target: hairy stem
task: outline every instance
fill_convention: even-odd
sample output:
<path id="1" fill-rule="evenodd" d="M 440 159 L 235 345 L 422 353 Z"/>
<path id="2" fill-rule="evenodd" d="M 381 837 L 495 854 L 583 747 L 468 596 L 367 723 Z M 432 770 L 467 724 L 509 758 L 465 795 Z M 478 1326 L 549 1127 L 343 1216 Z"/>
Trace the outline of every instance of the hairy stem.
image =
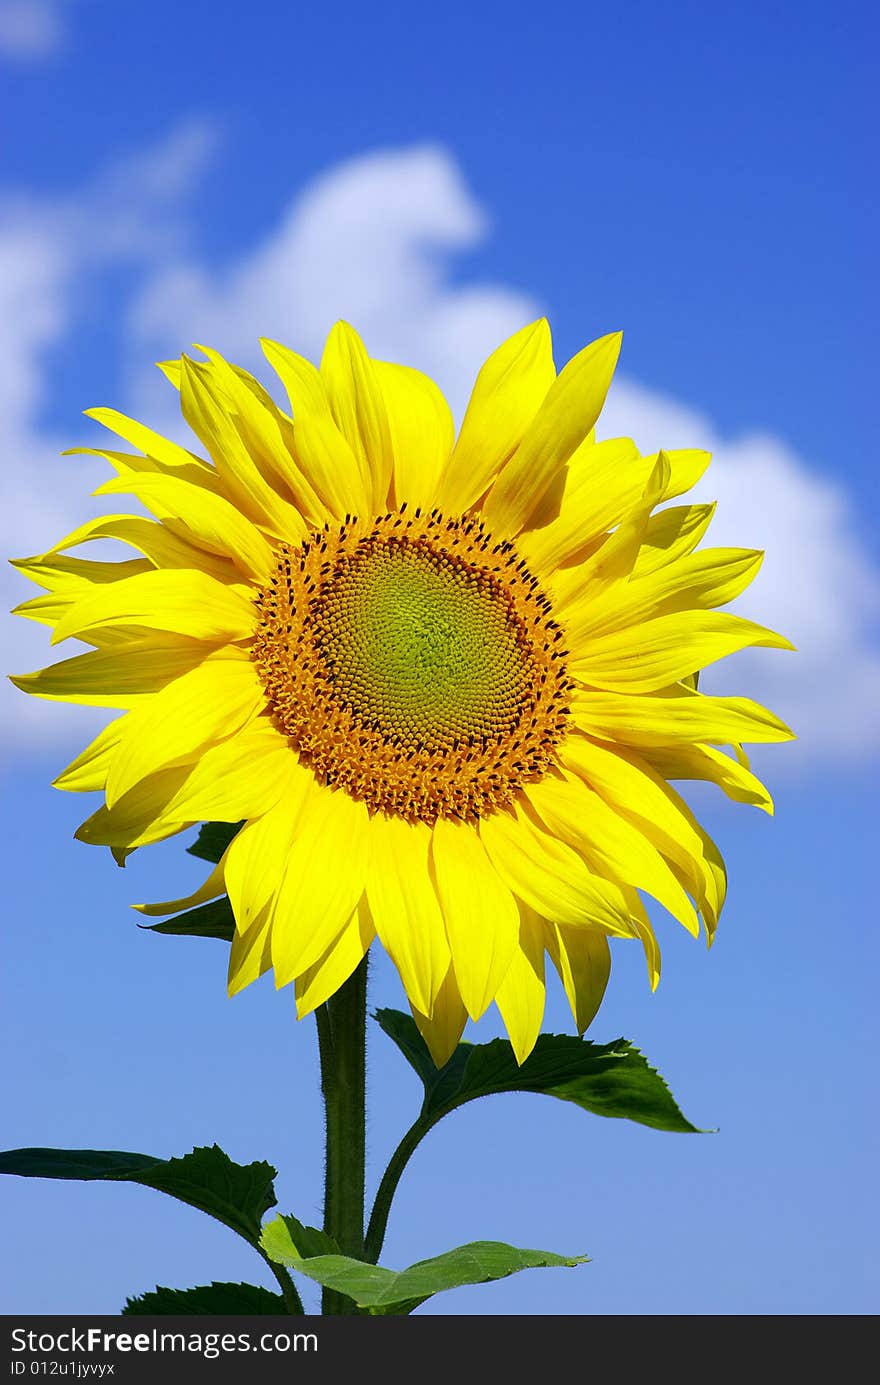
<path id="1" fill-rule="evenodd" d="M 365 1139 L 365 1071 L 367 960 L 366 956 L 346 983 L 316 1012 L 326 1128 L 324 1230 L 334 1238 L 342 1253 L 360 1259 L 364 1257 Z M 323 1314 L 352 1314 L 357 1312 L 352 1300 L 334 1290 L 323 1290 L 322 1305 Z"/>
<path id="2" fill-rule="evenodd" d="M 291 1276 L 284 1267 L 264 1256 L 268 1266 L 274 1275 L 280 1287 L 288 1314 L 303 1315 L 305 1310 L 297 1288 Z"/>
<path id="3" fill-rule="evenodd" d="M 422 1139 L 440 1118 L 439 1114 L 431 1119 L 418 1118 L 405 1134 L 395 1150 L 384 1173 L 375 1197 L 365 1241 L 365 1258 L 373 1264 L 377 1263 L 384 1241 L 391 1205 L 401 1177 L 410 1158 Z"/>

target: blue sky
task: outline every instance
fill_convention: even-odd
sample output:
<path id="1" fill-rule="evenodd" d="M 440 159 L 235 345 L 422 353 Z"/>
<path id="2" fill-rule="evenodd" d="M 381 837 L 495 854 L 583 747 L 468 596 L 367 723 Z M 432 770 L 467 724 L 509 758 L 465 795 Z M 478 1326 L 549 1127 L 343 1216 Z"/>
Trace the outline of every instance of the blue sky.
<path id="1" fill-rule="evenodd" d="M 622 326 L 625 347 L 603 432 L 632 434 L 642 446 L 710 445 L 716 456 L 702 493 L 720 499 L 716 541 L 767 547 L 767 562 L 744 610 L 790 633 L 801 653 L 733 659 L 713 684 L 764 698 L 797 726 L 800 741 L 756 757 L 777 795 L 776 821 L 699 795 L 694 799 L 729 860 L 731 899 L 712 955 L 663 920 L 664 980 L 652 998 L 637 960 L 622 948 L 594 1038 L 631 1037 L 667 1076 L 690 1117 L 717 1135 L 679 1138 L 597 1119 L 539 1097 L 499 1098 L 457 1114 L 430 1136 L 407 1176 L 385 1254 L 398 1266 L 476 1236 L 592 1255 L 592 1265 L 452 1293 L 429 1311 L 471 1313 L 869 1313 L 877 1310 L 875 1163 L 873 856 L 880 721 L 876 470 L 868 424 L 873 337 L 867 250 L 878 238 L 866 180 L 876 22 L 865 5 L 560 7 L 486 6 L 287 6 L 0 0 L 0 63 L 16 133 L 4 150 L 0 204 L 0 396 L 7 439 L 0 471 L 4 550 L 37 552 L 91 512 L 100 469 L 56 454 L 95 435 L 79 411 L 98 402 L 138 409 L 162 427 L 177 427 L 151 362 L 206 339 L 251 364 L 258 334 L 279 335 L 313 355 L 336 315 L 351 318 L 373 351 L 431 369 L 459 409 L 481 358 L 508 332 L 546 310 L 561 362 L 592 337 Z M 290 997 L 265 980 L 233 1003 L 225 1000 L 223 944 L 148 937 L 134 929 L 129 902 L 181 893 L 199 873 L 178 842 L 135 856 L 125 871 L 70 838 L 86 806 L 48 787 L 96 718 L 28 704 L 13 689 L 3 693 L 3 866 L 6 896 L 4 1144 L 94 1145 L 172 1154 L 215 1138 L 235 1156 L 279 1162 L 282 1206 L 314 1220 L 320 1199 L 319 1108 L 311 1026 L 294 1024 Z M 260 1274 L 229 1233 L 143 1189 L 10 1182 L 0 1187 L 6 1237 L 0 1299 L 5 1312 L 114 1311 L 128 1291 Z M 378 1033 L 370 1048 L 372 1176 L 417 1099 L 408 1073 Z M 4 668 L 19 672 L 45 661 L 45 636 L 3 621 Z M 403 1005 L 395 974 L 377 958 L 375 1003 Z M 27 594 L 15 578 L 3 578 L 7 607 Z M 547 1026 L 567 1027 L 562 1003 L 553 996 Z"/>

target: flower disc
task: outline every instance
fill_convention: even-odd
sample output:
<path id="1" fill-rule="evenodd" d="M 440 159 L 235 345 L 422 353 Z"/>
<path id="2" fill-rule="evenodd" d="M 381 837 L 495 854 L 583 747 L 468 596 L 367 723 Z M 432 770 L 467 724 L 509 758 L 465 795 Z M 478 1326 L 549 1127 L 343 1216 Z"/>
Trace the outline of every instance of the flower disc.
<path id="1" fill-rule="evenodd" d="M 509 802 L 524 782 L 542 775 L 564 727 L 568 703 L 564 656 L 550 604 L 510 543 L 494 543 L 479 520 L 405 514 L 405 508 L 366 525 L 351 519 L 334 530 L 329 525 L 297 548 L 283 547 L 271 581 L 258 598 L 262 621 L 252 650 L 276 723 L 319 777 L 377 809 L 433 824 L 440 816 L 478 818 Z"/>

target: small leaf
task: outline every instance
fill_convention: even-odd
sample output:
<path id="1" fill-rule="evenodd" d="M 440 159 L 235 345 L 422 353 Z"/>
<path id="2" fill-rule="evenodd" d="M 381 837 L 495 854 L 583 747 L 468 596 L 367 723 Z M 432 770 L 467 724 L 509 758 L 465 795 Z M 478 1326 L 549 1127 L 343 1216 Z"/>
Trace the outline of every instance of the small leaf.
<path id="1" fill-rule="evenodd" d="M 214 1217 L 236 1231 L 253 1245 L 258 1243 L 262 1216 L 276 1203 L 273 1181 L 276 1172 L 267 1162 L 259 1161 L 244 1166 L 234 1163 L 216 1144 L 210 1147 L 197 1147 L 187 1156 L 163 1160 L 146 1155 L 116 1151 L 62 1150 L 39 1148 L 14 1150 L 0 1153 L 0 1172 L 30 1177 L 133 1182 L 164 1192 Z"/>
<path id="2" fill-rule="evenodd" d="M 200 828 L 196 841 L 187 848 L 188 854 L 217 865 L 225 851 L 244 824 L 243 820 L 233 824 L 217 822 L 204 823 Z"/>
<path id="3" fill-rule="evenodd" d="M 573 1267 L 586 1262 L 586 1256 L 566 1257 L 549 1252 L 517 1248 L 498 1242 L 473 1242 L 427 1260 L 421 1261 L 399 1272 L 339 1254 L 301 1255 L 296 1240 L 301 1227 L 294 1219 L 277 1216 L 264 1230 L 261 1243 L 268 1257 L 303 1273 L 323 1286 L 345 1295 L 372 1314 L 406 1314 L 435 1294 L 453 1288 L 501 1279 L 528 1268 L 553 1267 Z"/>
<path id="4" fill-rule="evenodd" d="M 135 1297 L 128 1297 L 120 1315 L 281 1315 L 287 1312 L 282 1295 L 256 1285 L 214 1281 L 211 1285 L 182 1290 L 159 1286 L 154 1290 Z"/>
<path id="5" fill-rule="evenodd" d="M 608 1117 L 628 1119 L 661 1130 L 683 1133 L 699 1133 L 681 1112 L 662 1077 L 651 1067 L 640 1051 L 623 1038 L 603 1046 L 569 1035 L 540 1035 L 531 1054 L 520 1067 L 507 1040 L 497 1039 L 481 1046 L 461 1042 L 444 1068 L 437 1070 L 412 1018 L 400 1012 L 384 1009 L 376 1012 L 376 1019 L 417 1072 L 426 1090 L 421 1116 L 433 1122 L 465 1102 L 490 1094 L 518 1091 L 541 1093 L 571 1102 L 592 1113 Z"/>
<path id="6" fill-rule="evenodd" d="M 322 1230 L 301 1223 L 292 1215 L 276 1217 L 262 1229 L 261 1243 L 269 1258 L 281 1262 L 284 1254 L 288 1254 L 292 1244 L 295 1248 L 295 1252 L 301 1259 L 339 1253 L 339 1247 L 334 1238 Z M 273 1246 L 280 1252 L 277 1256 L 272 1254 Z"/>
<path id="7" fill-rule="evenodd" d="M 174 935 L 218 938 L 231 943 L 235 930 L 235 919 L 228 897 L 224 897 L 204 904 L 152 925 L 138 925 L 144 930 Z"/>

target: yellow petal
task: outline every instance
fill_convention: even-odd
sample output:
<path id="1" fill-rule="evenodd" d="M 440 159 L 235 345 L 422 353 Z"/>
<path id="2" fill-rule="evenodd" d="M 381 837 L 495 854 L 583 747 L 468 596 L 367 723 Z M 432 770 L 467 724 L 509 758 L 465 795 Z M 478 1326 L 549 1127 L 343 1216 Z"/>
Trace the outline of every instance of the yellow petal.
<path id="1" fill-rule="evenodd" d="M 642 833 L 621 817 L 596 793 L 569 771 L 564 770 L 559 778 L 547 776 L 541 781 L 526 786 L 527 796 L 549 831 L 580 852 L 597 871 L 610 880 L 644 890 L 655 898 L 695 936 L 699 935 L 699 922 L 692 906 L 679 882 L 661 855 Z"/>
<path id="2" fill-rule="evenodd" d="M 382 391 L 387 411 L 393 454 L 393 468 L 391 505 L 398 508 L 405 502 L 410 508 L 419 506 L 427 510 L 434 506 L 439 476 L 450 455 L 454 441 L 454 423 L 450 409 L 441 391 L 429 377 L 409 367 L 373 360 L 372 366 Z"/>
<path id="3" fill-rule="evenodd" d="M 568 924 L 600 926 L 614 933 L 630 935 L 629 914 L 622 911 L 618 890 L 593 873 L 574 849 L 542 830 L 517 806 L 515 813 L 499 812 L 481 820 L 480 839 L 496 871 L 517 897 L 543 917 Z"/>
<path id="4" fill-rule="evenodd" d="M 12 609 L 11 614 L 42 624 L 53 627 L 69 609 L 73 599 L 70 595 L 57 595 L 53 593 L 44 593 L 43 595 L 20 603 Z"/>
<path id="5" fill-rule="evenodd" d="M 30 674 L 10 677 L 10 681 L 23 691 L 47 700 L 61 700 L 79 704 L 123 709 L 134 706 L 195 666 L 215 652 L 215 646 L 182 638 L 175 647 L 159 648 L 147 643 L 142 647 L 126 648 L 124 652 L 102 650 L 79 655 Z"/>
<path id="6" fill-rule="evenodd" d="M 328 336 L 322 358 L 320 370 L 332 414 L 339 429 L 370 478 L 369 499 L 373 515 L 384 512 L 388 504 L 393 462 L 392 441 L 382 384 L 359 336 L 347 322 L 337 322 Z"/>
<path id="7" fill-rule="evenodd" d="M 170 571 L 152 570 L 110 584 L 74 602 L 59 622 L 52 637 L 53 644 L 71 636 L 87 637 L 94 630 L 121 624 L 174 632 L 203 641 L 228 642 L 252 636 L 256 623 L 256 609 L 245 590 L 220 583 L 202 572 L 179 569 Z"/>
<path id="8" fill-rule="evenodd" d="M 549 923 L 546 932 L 547 948 L 562 982 L 579 1034 L 583 1036 L 599 1009 L 609 980 L 611 964 L 610 948 L 606 937 L 601 931 Z"/>
<path id="9" fill-rule="evenodd" d="M 72 558 L 24 560 L 14 563 L 27 577 L 50 589 L 40 596 L 21 602 L 12 609 L 12 614 L 50 626 L 56 626 L 76 602 L 113 582 L 154 570 L 146 559 L 113 563 L 109 562 L 94 563 Z"/>
<path id="10" fill-rule="evenodd" d="M 450 965 L 450 952 L 440 908 L 429 872 L 430 829 L 422 823 L 411 824 L 403 819 L 378 813 L 370 821 L 370 856 L 367 877 L 367 896 L 380 940 L 395 963 L 412 1004 L 423 1013 L 430 1014 L 437 994 Z"/>
<path id="11" fill-rule="evenodd" d="M 156 366 L 163 374 L 168 381 L 179 391 L 182 373 L 181 357 L 177 357 L 164 361 L 156 362 Z"/>
<path id="12" fill-rule="evenodd" d="M 604 748 L 582 736 L 569 735 L 559 751 L 563 762 L 600 795 L 617 813 L 635 826 L 662 854 L 701 908 L 709 930 L 714 929 L 724 900 L 726 881 L 723 862 L 716 846 L 699 825 L 688 807 L 651 766 L 633 754 Z"/>
<path id="13" fill-rule="evenodd" d="M 80 446 L 64 450 L 61 456 L 87 456 L 98 457 L 107 462 L 118 476 L 136 474 L 172 474 L 177 478 L 214 493 L 222 493 L 222 485 L 216 471 L 194 455 L 188 455 L 188 460 L 172 468 L 165 466 L 154 458 L 135 454 L 123 453 L 118 451 Z"/>
<path id="14" fill-rule="evenodd" d="M 488 495 L 483 508 L 487 523 L 494 533 L 502 537 L 513 537 L 526 525 L 530 515 L 574 452 L 594 426 L 603 406 L 620 351 L 622 333 L 612 333 L 595 341 L 578 353 L 560 372 L 510 460 L 504 467 Z"/>
<path id="15" fill-rule="evenodd" d="M 157 472 L 163 470 L 162 466 L 152 458 L 137 454 L 124 453 L 117 450 L 94 448 L 80 445 L 63 450 L 60 455 L 66 457 L 83 456 L 96 457 L 108 462 L 112 469 L 119 475 L 132 471 L 137 472 Z M 182 464 L 175 469 L 175 474 L 188 476 L 197 481 L 202 475 L 197 466 L 198 459 L 193 459 L 192 463 Z M 204 471 L 204 477 L 209 480 L 210 473 Z"/>
<path id="16" fill-rule="evenodd" d="M 600 738 L 640 747 L 671 745 L 685 746 L 693 742 L 706 742 L 717 745 L 745 742 L 765 743 L 792 740 L 793 732 L 769 710 L 749 699 L 707 696 L 687 691 L 680 686 L 645 696 L 576 690 L 571 705 L 573 723 L 580 729 Z"/>
<path id="17" fill-rule="evenodd" d="M 194 819 L 171 819 L 166 812 L 168 803 L 184 778 L 187 771 L 178 767 L 161 771 L 125 796 L 110 810 L 102 806 L 81 825 L 75 834 L 77 839 L 90 844 L 124 848 L 128 850 L 167 838 L 193 825 Z"/>
<path id="18" fill-rule="evenodd" d="M 275 902 L 272 927 L 272 954 L 276 985 L 280 988 L 315 964 L 344 928 L 365 890 L 370 823 L 365 806 L 343 792 L 333 791 L 313 780 L 303 805 L 285 865 L 284 879 Z"/>
<path id="19" fill-rule="evenodd" d="M 549 325 L 544 318 L 517 331 L 487 359 L 479 372 L 462 425 L 457 443 L 442 474 L 437 493 L 437 505 L 451 514 L 463 513 L 480 497 L 518 446 L 556 378 Z"/>
<path id="20" fill-rule="evenodd" d="M 111 515 L 97 517 L 83 524 L 66 536 L 43 556 L 48 556 L 93 540 L 105 538 L 116 539 L 141 551 L 153 566 L 160 568 L 198 568 L 221 581 L 240 581 L 240 576 L 230 560 L 218 557 L 181 539 L 164 525 L 140 515 Z"/>
<path id="21" fill-rule="evenodd" d="M 457 982 L 465 1007 L 472 1018 L 477 1020 L 491 1002 L 509 966 L 518 941 L 519 915 L 513 896 L 491 863 L 474 827 L 442 818 L 434 825 L 432 837 L 432 860 Z"/>
<path id="22" fill-rule="evenodd" d="M 209 359 L 210 369 L 219 388 L 226 398 L 232 422 L 248 455 L 253 459 L 266 480 L 285 500 L 289 500 L 313 527 L 318 527 L 327 519 L 328 511 L 296 462 L 292 420 L 280 411 L 267 392 L 249 373 L 228 363 L 219 353 L 201 345 L 200 349 Z"/>
<path id="23" fill-rule="evenodd" d="M 352 975 L 373 941 L 376 931 L 366 900 L 362 900 L 349 921 L 317 962 L 296 978 L 295 987 L 297 1014 L 299 1019 L 303 1019 L 331 997 Z"/>
<path id="24" fill-rule="evenodd" d="M 734 599 L 752 582 L 760 567 L 764 555 L 756 550 L 708 549 L 672 563 L 640 579 L 633 575 L 630 581 L 612 586 L 603 592 L 589 594 L 586 590 L 576 603 L 571 603 L 560 614 L 565 623 L 569 646 L 574 654 L 580 642 L 678 611 L 722 606 Z"/>
<path id="25" fill-rule="evenodd" d="M 585 640 L 570 665 L 572 675 L 596 688 L 612 691 L 649 692 L 668 686 L 690 673 L 741 649 L 752 646 L 793 649 L 793 645 L 781 635 L 745 619 L 726 613 L 687 611 L 658 617 L 635 627 Z"/>
<path id="26" fill-rule="evenodd" d="M 293 412 L 294 444 L 298 464 L 329 512 L 339 520 L 347 515 L 372 514 L 372 480 L 365 461 L 353 451 L 335 423 L 319 371 L 308 361 L 277 342 L 263 340 L 260 345 L 285 386 Z"/>
<path id="27" fill-rule="evenodd" d="M 253 523 L 225 498 L 173 477 L 154 473 L 141 473 L 111 479 L 98 488 L 95 494 L 133 493 L 160 519 L 167 529 L 193 547 L 230 560 L 248 577 L 264 583 L 273 569 L 273 550 Z"/>
<path id="28" fill-rule="evenodd" d="M 242 932 L 236 929 L 231 944 L 228 972 L 227 990 L 230 997 L 237 994 L 271 968 L 271 924 L 268 910 L 264 909 L 250 924 L 246 931 Z"/>
<path id="29" fill-rule="evenodd" d="M 286 741 L 268 718 L 261 716 L 250 722 L 234 735 L 199 752 L 196 761 L 168 804 L 167 813 L 193 821 L 215 821 L 234 822 L 266 813 L 277 804 L 296 771 L 296 759 Z"/>
<path id="30" fill-rule="evenodd" d="M 576 651 L 583 624 L 588 623 L 596 607 L 602 608 L 617 592 L 628 589 L 628 582 L 638 555 L 651 511 L 662 497 L 670 476 L 670 464 L 661 451 L 637 504 L 629 511 L 615 531 L 600 541 L 593 553 L 581 563 L 556 576 L 554 583 L 557 610 L 565 628 L 568 647 Z"/>
<path id="31" fill-rule="evenodd" d="M 715 513 L 716 505 L 712 503 L 670 507 L 651 517 L 647 524 L 640 551 L 634 569 L 634 577 L 643 577 L 691 553 L 704 536 Z"/>
<path id="32" fill-rule="evenodd" d="M 84 751 L 79 754 L 52 782 L 53 787 L 72 792 L 101 791 L 104 787 L 109 767 L 124 731 L 125 717 L 120 717 L 105 727 Z"/>
<path id="33" fill-rule="evenodd" d="M 437 1067 L 442 1068 L 453 1054 L 461 1038 L 467 1019 L 467 1013 L 464 1007 L 453 967 L 451 966 L 437 995 L 431 1015 L 427 1017 L 411 1005 L 413 1017 Z"/>
<path id="34" fill-rule="evenodd" d="M 642 943 L 646 961 L 650 986 L 652 991 L 656 990 L 659 983 L 661 971 L 661 960 L 660 949 L 653 928 L 640 898 L 634 889 L 625 893 L 632 896 L 632 917 L 635 935 Z"/>
<path id="35" fill-rule="evenodd" d="M 267 481 L 244 446 L 231 418 L 228 405 L 209 367 L 183 358 L 181 382 L 181 409 L 188 423 L 210 452 L 228 499 L 254 522 L 281 540 L 295 541 L 305 536 L 307 525 L 297 509 L 281 497 Z"/>
<path id="36" fill-rule="evenodd" d="M 208 480 L 212 470 L 204 460 L 144 425 L 113 409 L 101 407 L 85 410 L 85 416 L 97 421 L 137 448 L 162 468 L 171 472 L 181 471 L 189 475 L 195 471 L 207 473 L 203 479 Z"/>
<path id="37" fill-rule="evenodd" d="M 265 707 L 265 695 L 254 665 L 244 651 L 230 649 L 228 658 L 206 661 L 167 685 L 146 704 L 128 717 L 121 742 L 107 779 L 106 796 L 109 807 L 143 778 L 168 765 L 194 761 L 202 749 L 237 732 Z"/>
<path id="38" fill-rule="evenodd" d="M 174 914 L 208 902 L 225 894 L 224 869 L 224 858 L 220 862 L 214 865 L 204 882 L 190 895 L 169 901 L 147 904 L 137 904 L 132 907 L 142 914 L 152 917 L 160 917 Z"/>
<path id="39" fill-rule="evenodd" d="M 12 566 L 45 590 L 70 596 L 85 594 L 91 587 L 103 585 L 150 569 L 151 564 L 144 560 L 133 560 L 121 562 L 95 561 L 72 557 L 52 555 L 45 555 L 29 559 L 11 560 Z"/>
<path id="40" fill-rule="evenodd" d="M 650 747 L 642 751 L 643 756 L 664 778 L 675 780 L 700 780 L 715 783 L 733 800 L 758 806 L 772 816 L 774 807 L 772 798 L 765 786 L 747 767 L 720 751 L 705 745 L 682 745 L 669 747 Z"/>
<path id="41" fill-rule="evenodd" d="M 582 561 L 599 537 L 618 524 L 643 493 L 660 455 L 640 457 L 633 441 L 624 438 L 583 444 L 570 456 L 559 515 L 545 526 L 520 535 L 516 544 L 532 569 L 544 573 L 573 562 Z M 705 471 L 710 459 L 709 453 L 691 450 L 674 450 L 663 452 L 670 469 L 669 479 L 662 498 L 666 500 L 691 488 Z"/>
<path id="42" fill-rule="evenodd" d="M 239 932 L 246 933 L 254 921 L 276 896 L 282 882 L 285 865 L 303 804 L 311 788 L 311 775 L 291 756 L 293 769 L 276 804 L 253 821 L 247 822 L 234 838 L 227 853 L 225 875 L 227 889 Z"/>
<path id="43" fill-rule="evenodd" d="M 533 1049 L 541 1027 L 545 1004 L 543 927 L 530 910 L 521 910 L 519 945 L 514 951 L 510 966 L 496 994 L 496 1002 L 504 1022 L 518 1064 L 522 1064 Z"/>

